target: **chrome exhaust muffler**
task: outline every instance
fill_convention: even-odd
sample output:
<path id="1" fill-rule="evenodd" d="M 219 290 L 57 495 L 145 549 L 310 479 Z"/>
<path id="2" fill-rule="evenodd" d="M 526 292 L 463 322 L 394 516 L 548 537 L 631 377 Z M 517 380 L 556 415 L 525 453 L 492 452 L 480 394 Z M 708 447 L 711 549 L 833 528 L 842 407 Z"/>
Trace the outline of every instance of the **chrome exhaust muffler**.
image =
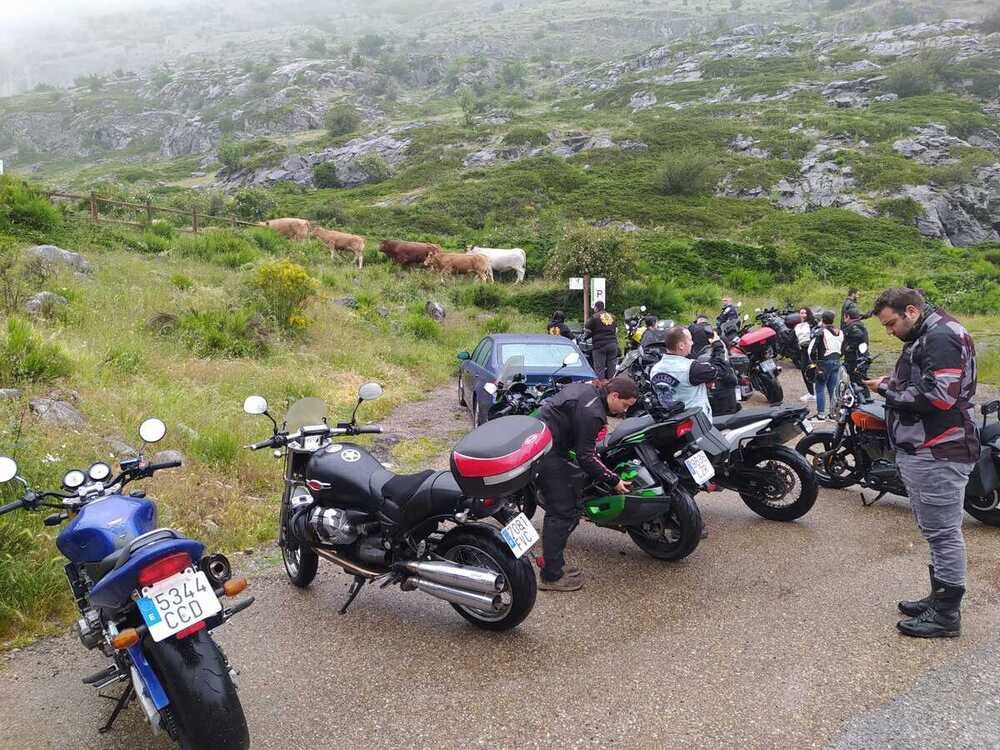
<path id="1" fill-rule="evenodd" d="M 501 574 L 482 568 L 444 561 L 408 561 L 400 564 L 404 570 L 424 580 L 455 588 L 491 594 L 502 591 L 506 586 L 506 578 Z"/>
<path id="2" fill-rule="evenodd" d="M 480 610 L 493 611 L 500 611 L 503 605 L 502 599 L 499 594 L 484 594 L 445 585 L 417 577 L 409 577 L 402 582 L 401 588 L 406 591 L 416 589 L 435 597 L 452 603 Z"/>

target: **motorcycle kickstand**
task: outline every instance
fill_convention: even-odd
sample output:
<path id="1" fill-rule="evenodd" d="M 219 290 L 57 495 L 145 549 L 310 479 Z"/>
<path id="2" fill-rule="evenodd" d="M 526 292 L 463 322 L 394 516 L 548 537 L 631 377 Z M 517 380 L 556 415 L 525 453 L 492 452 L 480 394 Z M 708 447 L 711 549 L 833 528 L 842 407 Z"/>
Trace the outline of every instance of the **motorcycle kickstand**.
<path id="1" fill-rule="evenodd" d="M 344 615 L 354 600 L 368 581 L 364 576 L 356 575 L 349 589 L 349 595 L 347 600 L 343 606 L 339 611 L 339 614 Z"/>
<path id="2" fill-rule="evenodd" d="M 878 494 L 875 498 L 870 501 L 867 501 L 863 492 L 859 493 L 862 503 L 864 507 L 871 507 L 886 495 L 887 493 L 884 491 Z"/>
<path id="3" fill-rule="evenodd" d="M 99 734 L 104 734 L 110 731 L 119 714 L 127 705 L 134 693 L 134 687 L 130 684 L 125 690 L 120 697 L 116 699 L 110 696 L 100 696 L 112 700 L 117 700 L 116 704 L 109 718 L 105 724 L 98 729 Z"/>

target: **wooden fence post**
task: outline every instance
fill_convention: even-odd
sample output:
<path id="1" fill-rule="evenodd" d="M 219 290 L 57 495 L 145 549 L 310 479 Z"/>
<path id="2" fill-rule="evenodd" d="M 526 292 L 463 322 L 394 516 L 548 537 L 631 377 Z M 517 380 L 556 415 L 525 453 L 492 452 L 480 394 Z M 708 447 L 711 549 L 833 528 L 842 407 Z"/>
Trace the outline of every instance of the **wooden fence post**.
<path id="1" fill-rule="evenodd" d="M 193 227 L 193 233 L 197 234 L 199 230 L 198 217 L 198 210 L 195 206 L 192 211 Z"/>
<path id="2" fill-rule="evenodd" d="M 583 305 L 584 309 L 583 318 L 585 325 L 589 318 L 590 312 L 590 274 L 584 274 L 583 279 Z"/>
<path id="3" fill-rule="evenodd" d="M 96 223 L 99 221 L 97 207 L 96 195 L 94 191 L 91 191 L 90 196 L 90 211 L 92 220 Z"/>
<path id="4" fill-rule="evenodd" d="M 149 199 L 147 199 L 146 204 L 147 224 L 151 225 L 153 221 L 153 208 Z"/>
<path id="5" fill-rule="evenodd" d="M 235 214 L 231 214 L 231 226 L 236 229 L 237 224 L 237 220 Z"/>

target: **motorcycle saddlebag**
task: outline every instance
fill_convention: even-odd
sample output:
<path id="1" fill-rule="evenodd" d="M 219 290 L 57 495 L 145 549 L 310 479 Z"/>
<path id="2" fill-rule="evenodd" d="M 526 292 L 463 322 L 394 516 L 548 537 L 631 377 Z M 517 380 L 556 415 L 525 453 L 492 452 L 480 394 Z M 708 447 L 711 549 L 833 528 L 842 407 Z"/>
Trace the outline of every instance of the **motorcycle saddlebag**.
<path id="1" fill-rule="evenodd" d="M 988 496 L 1000 486 L 1000 479 L 998 475 L 994 458 L 995 449 L 989 445 L 983 445 L 980 456 L 967 483 L 966 495 L 970 497 L 982 498 Z"/>
<path id="2" fill-rule="evenodd" d="M 453 449 L 450 460 L 452 473 L 463 492 L 471 498 L 502 497 L 522 489 L 535 478 L 537 461 L 552 448 L 552 437 L 547 425 L 532 417 L 515 415 L 491 420 L 466 435 Z"/>

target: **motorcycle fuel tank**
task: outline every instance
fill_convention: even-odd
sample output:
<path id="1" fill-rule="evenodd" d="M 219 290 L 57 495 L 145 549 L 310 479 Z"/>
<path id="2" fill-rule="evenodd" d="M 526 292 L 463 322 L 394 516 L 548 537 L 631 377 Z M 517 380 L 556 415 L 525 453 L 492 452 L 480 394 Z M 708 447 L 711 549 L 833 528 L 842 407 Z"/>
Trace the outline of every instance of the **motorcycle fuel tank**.
<path id="1" fill-rule="evenodd" d="M 123 548 L 138 536 L 156 528 L 156 507 L 149 499 L 128 496 L 114 495 L 86 504 L 62 530 L 56 540 L 57 547 L 64 556 L 76 563 L 90 563 L 99 562 L 114 552 Z"/>
<path id="2" fill-rule="evenodd" d="M 383 470 L 382 464 L 363 447 L 350 443 L 333 443 L 320 449 L 309 458 L 305 472 L 306 484 L 319 504 L 366 510 L 376 510 L 372 506 L 381 499 L 371 497 L 371 479 L 373 474 Z"/>

